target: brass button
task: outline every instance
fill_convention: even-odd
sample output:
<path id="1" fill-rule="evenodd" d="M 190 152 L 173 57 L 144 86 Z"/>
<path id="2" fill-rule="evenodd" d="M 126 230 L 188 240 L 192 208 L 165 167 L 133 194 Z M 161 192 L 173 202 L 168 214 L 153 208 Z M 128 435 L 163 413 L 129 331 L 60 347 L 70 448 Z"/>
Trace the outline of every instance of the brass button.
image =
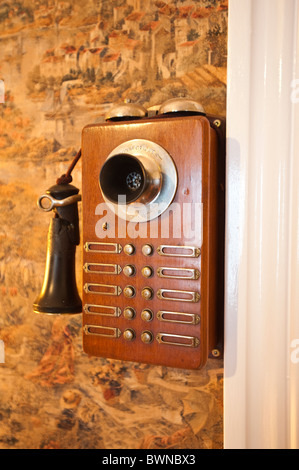
<path id="1" fill-rule="evenodd" d="M 152 245 L 148 244 L 147 244 L 142 247 L 142 252 L 145 256 L 149 256 L 152 255 L 153 251 L 153 249 Z"/>
<path id="2" fill-rule="evenodd" d="M 130 298 L 134 297 L 135 295 L 135 290 L 133 286 L 127 286 L 125 287 L 123 292 L 124 292 L 125 297 Z"/>
<path id="3" fill-rule="evenodd" d="M 149 266 L 145 266 L 144 268 L 143 266 L 141 273 L 142 271 L 142 275 L 146 278 L 150 278 L 153 274 L 153 268 L 152 268 Z"/>
<path id="4" fill-rule="evenodd" d="M 149 287 L 145 287 L 146 288 L 142 289 L 142 292 L 141 293 L 142 297 L 146 300 L 151 300 L 154 294 L 152 289 Z"/>
<path id="5" fill-rule="evenodd" d="M 132 341 L 135 337 L 135 332 L 131 329 L 126 329 L 123 334 L 124 339 L 127 341 Z"/>
<path id="6" fill-rule="evenodd" d="M 153 336 L 152 332 L 148 331 L 144 331 L 143 333 L 142 331 L 141 338 L 142 342 L 146 344 L 150 344 L 153 340 Z"/>
<path id="7" fill-rule="evenodd" d="M 150 322 L 153 318 L 153 312 L 149 309 L 145 309 L 141 312 L 141 316 L 142 320 L 147 321 L 145 322 Z"/>
<path id="8" fill-rule="evenodd" d="M 135 249 L 134 245 L 130 244 L 126 244 L 124 247 L 124 253 L 128 255 L 133 255 L 135 251 Z"/>
<path id="9" fill-rule="evenodd" d="M 135 267 L 132 265 L 126 265 L 123 269 L 123 273 L 128 277 L 134 276 L 135 272 Z"/>
<path id="10" fill-rule="evenodd" d="M 123 312 L 124 317 L 128 320 L 129 320 L 133 319 L 136 315 L 136 314 L 135 310 L 131 307 L 126 307 Z"/>

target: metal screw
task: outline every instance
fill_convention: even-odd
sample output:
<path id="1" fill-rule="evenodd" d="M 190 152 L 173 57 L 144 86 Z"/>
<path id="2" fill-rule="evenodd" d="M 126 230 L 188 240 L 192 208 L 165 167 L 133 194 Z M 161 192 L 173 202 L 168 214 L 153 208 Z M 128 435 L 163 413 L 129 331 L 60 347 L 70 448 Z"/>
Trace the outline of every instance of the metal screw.
<path id="1" fill-rule="evenodd" d="M 220 355 L 220 351 L 218 349 L 214 349 L 212 352 L 213 357 L 219 357 Z"/>

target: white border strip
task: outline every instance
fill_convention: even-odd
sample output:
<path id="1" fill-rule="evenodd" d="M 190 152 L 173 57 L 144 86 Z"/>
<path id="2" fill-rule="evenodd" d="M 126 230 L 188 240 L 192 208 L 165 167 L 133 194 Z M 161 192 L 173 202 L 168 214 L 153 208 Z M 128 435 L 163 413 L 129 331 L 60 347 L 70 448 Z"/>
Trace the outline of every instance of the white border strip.
<path id="1" fill-rule="evenodd" d="M 224 389 L 224 448 L 281 448 L 298 447 L 298 403 L 299 365 L 291 363 L 291 340 L 299 337 L 299 228 L 298 224 L 299 216 L 299 138 L 295 135 L 299 122 L 298 106 L 291 99 L 291 84 L 295 76 L 299 77 L 299 66 L 295 64 L 298 17 L 297 0 L 230 0 L 229 7 L 227 126 L 228 139 L 227 152 L 226 273 Z"/>

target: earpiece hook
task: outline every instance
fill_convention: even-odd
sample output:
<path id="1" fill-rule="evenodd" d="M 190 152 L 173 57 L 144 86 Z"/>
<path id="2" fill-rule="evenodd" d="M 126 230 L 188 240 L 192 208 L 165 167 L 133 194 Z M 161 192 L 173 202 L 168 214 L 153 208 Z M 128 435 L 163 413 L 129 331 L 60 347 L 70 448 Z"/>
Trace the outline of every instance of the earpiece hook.
<path id="1" fill-rule="evenodd" d="M 52 210 L 56 207 L 64 207 L 68 205 L 72 204 L 76 202 L 81 201 L 81 195 L 79 194 L 70 196 L 64 199 L 60 200 L 58 200 L 47 194 L 45 194 L 40 196 L 37 202 L 38 207 L 42 210 L 46 212 L 50 212 Z M 50 201 L 50 205 L 45 207 L 42 203 L 43 199 L 48 199 L 46 200 Z"/>

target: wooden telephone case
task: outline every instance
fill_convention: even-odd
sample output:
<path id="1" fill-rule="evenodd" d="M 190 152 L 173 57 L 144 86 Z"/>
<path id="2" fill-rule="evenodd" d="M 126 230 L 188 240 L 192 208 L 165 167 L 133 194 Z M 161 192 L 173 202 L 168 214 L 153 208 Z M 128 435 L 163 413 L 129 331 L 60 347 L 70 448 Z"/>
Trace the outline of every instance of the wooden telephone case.
<path id="1" fill-rule="evenodd" d="M 82 130 L 82 189 L 83 235 L 83 349 L 89 355 L 142 363 L 162 365 L 176 368 L 197 369 L 204 367 L 208 358 L 221 356 L 223 343 L 223 281 L 224 259 L 224 195 L 225 173 L 225 123 L 223 119 L 199 114 L 176 113 L 126 121 L 91 124 Z M 124 153 L 130 153 L 131 149 L 137 159 L 140 145 L 150 146 L 144 152 L 152 153 L 151 142 L 162 148 L 172 158 L 177 174 L 176 188 L 172 202 L 182 207 L 187 203 L 197 203 L 202 209 L 201 228 L 190 245 L 190 239 L 185 239 L 183 231 L 180 239 L 172 237 L 174 228 L 171 211 L 167 210 L 156 218 L 157 228 L 169 220 L 171 238 L 120 238 L 111 220 L 118 220 L 112 209 L 108 209 L 106 215 L 97 208 L 105 202 L 99 181 L 101 170 L 107 159 L 118 148 L 125 149 Z M 144 223 L 148 229 L 150 222 L 142 222 L 139 228 Z"/>

